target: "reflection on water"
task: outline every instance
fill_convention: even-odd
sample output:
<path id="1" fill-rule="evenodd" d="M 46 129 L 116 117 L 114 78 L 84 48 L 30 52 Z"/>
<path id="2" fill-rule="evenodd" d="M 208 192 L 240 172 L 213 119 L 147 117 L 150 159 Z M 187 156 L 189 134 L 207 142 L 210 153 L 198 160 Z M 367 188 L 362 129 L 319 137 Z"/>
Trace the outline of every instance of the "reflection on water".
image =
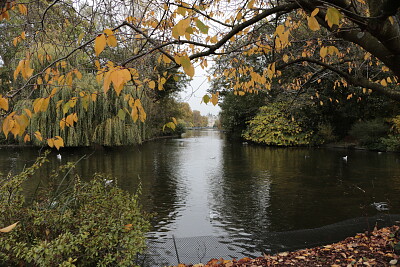
<path id="1" fill-rule="evenodd" d="M 238 246 L 245 246 L 250 252 L 254 246 L 262 246 L 269 242 L 265 237 L 270 233 L 319 227 L 357 217 L 373 216 L 380 213 L 372 203 L 387 202 L 390 208 L 389 213 L 400 213 L 400 181 L 399 154 L 325 149 L 291 148 L 272 148 L 228 143 L 220 132 L 209 130 L 189 131 L 182 139 L 165 139 L 147 143 L 139 147 L 100 150 L 66 149 L 61 151 L 62 158 L 61 163 L 56 157 L 57 152 L 50 155 L 50 163 L 26 184 L 28 195 L 32 193 L 40 181 L 46 177 L 52 168 L 68 161 L 76 161 L 83 156 L 88 155 L 78 163 L 77 172 L 84 177 L 88 177 L 95 172 L 109 173 L 116 177 L 120 186 L 132 192 L 136 191 L 140 182 L 142 190 L 142 202 L 145 210 L 156 214 L 153 220 L 153 229 L 149 236 L 156 239 L 173 236 L 181 238 L 201 236 L 231 237 Z M 38 150 L 22 149 L 0 149 L 0 167 L 4 172 L 21 170 L 26 165 L 30 165 L 38 154 Z M 348 155 L 348 160 L 344 161 L 342 157 Z"/>

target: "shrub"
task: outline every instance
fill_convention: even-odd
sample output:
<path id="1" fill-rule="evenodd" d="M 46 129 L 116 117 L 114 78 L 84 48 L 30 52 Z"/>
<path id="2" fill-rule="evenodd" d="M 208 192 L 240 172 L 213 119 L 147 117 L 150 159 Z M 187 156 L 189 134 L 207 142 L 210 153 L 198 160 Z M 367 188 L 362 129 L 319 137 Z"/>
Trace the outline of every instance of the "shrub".
<path id="1" fill-rule="evenodd" d="M 398 115 L 394 117 L 388 120 L 388 121 L 391 125 L 390 131 L 391 133 L 386 137 L 382 137 L 381 139 L 383 144 L 386 146 L 387 150 L 392 151 L 399 151 L 400 149 L 400 115 Z"/>
<path id="2" fill-rule="evenodd" d="M 47 186 L 41 189 L 34 200 L 30 201 L 25 200 L 21 186 L 24 181 L 38 168 L 46 161 L 43 156 L 32 166 L 15 176 L 8 175 L 0 181 L 0 226 L 6 226 L 19 221 L 17 226 L 9 232 L 4 233 L 0 232 L 0 265 L 11 266 L 86 266 L 90 265 L 107 266 L 134 266 L 137 253 L 141 252 L 145 247 L 145 234 L 149 229 L 148 217 L 142 212 L 138 203 L 138 194 L 130 194 L 117 187 L 110 178 L 96 173 L 90 182 L 84 182 L 77 176 L 68 175 L 75 164 L 69 163 L 52 173 Z M 61 183 L 57 182 L 60 176 L 64 174 Z"/>
<path id="3" fill-rule="evenodd" d="M 274 103 L 267 106 L 261 107 L 259 112 L 253 119 L 248 122 L 248 127 L 242 136 L 246 139 L 253 142 L 277 146 L 289 146 L 308 145 L 310 142 L 310 138 L 313 132 L 306 132 L 302 129 L 301 125 L 292 118 L 288 112 L 285 112 L 286 104 L 282 103 Z"/>
<path id="4" fill-rule="evenodd" d="M 352 127 L 349 133 L 359 141 L 361 145 L 363 145 L 370 149 L 375 149 L 384 150 L 385 148 L 381 141 L 382 137 L 386 136 L 389 129 L 389 126 L 381 119 L 375 119 L 373 120 L 356 122 Z"/>
<path id="5" fill-rule="evenodd" d="M 175 132 L 176 134 L 180 136 L 181 135 L 186 132 L 186 129 L 185 124 L 181 123 L 179 123 L 176 125 Z"/>

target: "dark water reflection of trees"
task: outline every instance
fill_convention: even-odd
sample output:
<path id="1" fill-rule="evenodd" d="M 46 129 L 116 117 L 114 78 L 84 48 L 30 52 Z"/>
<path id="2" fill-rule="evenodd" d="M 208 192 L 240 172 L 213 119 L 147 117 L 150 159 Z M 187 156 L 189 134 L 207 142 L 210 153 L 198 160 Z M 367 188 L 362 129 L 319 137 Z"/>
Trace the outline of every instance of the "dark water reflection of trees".
<path id="1" fill-rule="evenodd" d="M 141 198 L 145 211 L 157 213 L 153 220 L 154 230 L 153 235 L 158 237 L 174 235 L 181 237 L 204 235 L 227 236 L 239 239 L 260 240 L 269 233 L 319 227 L 356 217 L 373 216 L 379 213 L 371 204 L 375 202 L 388 202 L 391 208 L 390 213 L 400 213 L 400 179 L 399 154 L 344 150 L 297 148 L 273 148 L 229 143 L 218 131 L 191 131 L 182 139 L 169 139 L 150 142 L 138 147 L 111 149 L 65 149 L 60 152 L 62 156 L 61 164 L 56 157 L 57 152 L 50 154 L 50 163 L 27 182 L 26 186 L 27 196 L 32 195 L 39 182 L 45 183 L 51 169 L 69 161 L 76 161 L 86 155 L 77 165 L 76 172 L 86 179 L 96 172 L 108 173 L 116 177 L 120 186 L 134 193 L 140 183 L 142 192 Z M 4 149 L 0 150 L 0 166 L 4 174 L 11 169 L 15 172 L 32 163 L 38 154 L 38 149 Z M 211 220 L 208 212 L 215 212 L 218 216 Z M 345 155 L 349 156 L 347 162 L 341 158 Z"/>

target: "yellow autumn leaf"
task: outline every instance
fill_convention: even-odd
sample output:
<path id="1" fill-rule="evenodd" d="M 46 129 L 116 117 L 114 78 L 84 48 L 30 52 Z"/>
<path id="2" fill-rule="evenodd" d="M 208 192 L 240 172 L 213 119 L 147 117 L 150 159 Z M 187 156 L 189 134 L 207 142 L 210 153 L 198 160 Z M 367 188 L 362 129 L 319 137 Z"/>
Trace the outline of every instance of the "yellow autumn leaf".
<path id="1" fill-rule="evenodd" d="M 320 52 L 320 56 L 323 58 L 325 58 L 328 52 L 328 48 L 323 46 L 322 48 L 321 46 Z"/>
<path id="2" fill-rule="evenodd" d="M 22 4 L 18 4 L 19 12 L 23 15 L 27 15 L 28 11 L 27 7 L 25 6 L 27 5 Z"/>
<path id="3" fill-rule="evenodd" d="M 154 89 L 155 87 L 155 82 L 154 81 L 150 81 L 148 85 L 150 89 Z"/>
<path id="4" fill-rule="evenodd" d="M 54 139 L 52 138 L 48 139 L 47 140 L 48 145 L 52 148 L 53 146 L 54 148 Z"/>
<path id="5" fill-rule="evenodd" d="M 64 117 L 60 122 L 59 124 L 62 131 L 63 130 L 64 130 L 66 125 L 66 121 Z"/>
<path id="6" fill-rule="evenodd" d="M 111 70 L 107 72 L 106 73 L 104 76 L 103 85 L 104 93 L 107 93 L 109 89 L 111 82 L 111 73 L 114 71 L 112 70 Z"/>
<path id="7" fill-rule="evenodd" d="M 319 8 L 316 8 L 312 11 L 311 16 L 314 17 L 318 14 L 319 10 Z"/>
<path id="8" fill-rule="evenodd" d="M 26 134 L 24 138 L 24 141 L 25 143 L 31 141 L 30 135 L 28 134 Z"/>
<path id="9" fill-rule="evenodd" d="M 24 110 L 27 115 L 31 118 L 32 117 L 32 113 L 31 110 L 25 108 Z"/>
<path id="10" fill-rule="evenodd" d="M 34 135 L 39 141 L 43 141 L 43 139 L 41 133 L 38 131 L 37 130 L 34 134 Z"/>
<path id="11" fill-rule="evenodd" d="M 282 59 L 286 64 L 289 60 L 289 56 L 285 54 Z"/>
<path id="12" fill-rule="evenodd" d="M 74 119 L 72 114 L 71 114 L 67 116 L 66 119 L 66 126 L 71 127 L 75 126 L 74 125 Z"/>
<path id="13" fill-rule="evenodd" d="M 80 71 L 76 69 L 75 68 L 74 73 L 75 75 L 78 80 L 81 80 L 82 79 L 82 75 Z"/>
<path id="14" fill-rule="evenodd" d="M 194 77 L 195 71 L 194 67 L 191 63 L 190 66 L 189 66 L 185 68 L 185 67 L 183 68 L 185 73 L 189 76 L 192 77 Z"/>
<path id="15" fill-rule="evenodd" d="M 139 117 L 141 121 L 141 122 L 145 122 L 147 115 L 142 106 L 140 106 L 139 108 L 138 106 L 139 113 Z"/>
<path id="16" fill-rule="evenodd" d="M 46 98 L 44 98 L 42 103 L 40 111 L 44 112 L 48 109 L 50 98 L 48 97 Z"/>
<path id="17" fill-rule="evenodd" d="M 186 31 L 190 24 L 190 20 L 189 18 L 179 21 L 172 29 L 172 36 L 177 39 L 179 39 L 179 37 L 185 35 Z"/>
<path id="18" fill-rule="evenodd" d="M 41 111 L 41 107 L 44 99 L 42 98 L 37 98 L 39 99 L 35 99 L 33 103 L 33 109 L 35 113 L 39 113 L 37 112 Z"/>
<path id="19" fill-rule="evenodd" d="M 29 118 L 25 115 L 16 115 L 14 116 L 16 124 L 14 125 L 18 125 L 18 130 L 19 131 L 15 130 L 17 134 L 22 136 L 22 135 L 25 131 L 27 127 L 29 124 Z"/>
<path id="20" fill-rule="evenodd" d="M 131 75 L 129 70 L 127 69 L 114 69 L 114 70 L 110 75 L 110 80 L 112 81 L 114 88 L 117 93 L 118 96 L 120 92 L 125 84 L 131 79 Z"/>
<path id="21" fill-rule="evenodd" d="M 13 112 L 3 120 L 2 129 L 4 134 L 5 134 L 7 140 L 8 134 L 10 132 L 14 125 L 14 121 L 12 117 L 15 113 L 16 112 Z"/>
<path id="22" fill-rule="evenodd" d="M 8 100 L 7 98 L 1 97 L 0 100 L 0 108 L 6 111 L 8 111 L 9 107 Z"/>
<path id="23" fill-rule="evenodd" d="M 116 47 L 118 44 L 117 40 L 115 36 L 116 35 L 109 35 L 111 36 L 107 36 L 107 42 L 108 46 L 112 47 Z"/>
<path id="24" fill-rule="evenodd" d="M 59 136 L 55 136 L 54 139 L 54 145 L 58 151 L 61 148 L 59 147 L 64 147 L 64 143 L 63 139 Z"/>
<path id="25" fill-rule="evenodd" d="M 131 116 L 134 122 L 136 122 L 139 116 L 138 112 L 137 107 L 133 107 L 132 109 Z"/>
<path id="26" fill-rule="evenodd" d="M 16 227 L 19 222 L 17 222 L 13 224 L 6 227 L 0 229 L 0 232 L 6 233 L 11 231 Z"/>
<path id="27" fill-rule="evenodd" d="M 91 94 L 91 99 L 94 103 L 97 99 L 97 91 Z"/>
<path id="28" fill-rule="evenodd" d="M 175 125 L 177 125 L 177 121 L 175 117 L 172 117 L 172 120 Z"/>
<path id="29" fill-rule="evenodd" d="M 320 26 L 318 22 L 315 17 L 311 16 L 312 17 L 307 17 L 308 24 L 309 28 L 313 31 L 316 31 L 320 29 Z"/>
<path id="30" fill-rule="evenodd" d="M 341 16 L 341 14 L 337 9 L 333 7 L 329 7 L 327 10 L 326 16 L 325 19 L 330 27 L 332 27 L 334 25 L 339 25 L 340 20 Z"/>
<path id="31" fill-rule="evenodd" d="M 211 102 L 215 107 L 218 103 L 218 95 L 219 95 L 217 92 L 216 94 L 212 94 L 211 101 Z"/>
<path id="32" fill-rule="evenodd" d="M 334 46 L 329 46 L 328 49 L 328 53 L 331 55 L 335 55 L 333 54 L 339 55 L 339 51 L 338 48 L 337 48 Z"/>
<path id="33" fill-rule="evenodd" d="M 96 37 L 94 47 L 96 55 L 97 57 L 103 51 L 106 45 L 106 38 L 105 34 L 100 34 L 100 35 Z"/>
<path id="34" fill-rule="evenodd" d="M 32 76 L 34 69 L 33 70 L 30 66 L 30 60 L 28 59 L 24 60 L 23 59 L 23 64 L 21 70 L 22 77 L 25 79 L 27 79 Z"/>
<path id="35" fill-rule="evenodd" d="M 15 37 L 13 40 L 13 45 L 16 46 L 17 45 L 19 41 L 19 37 Z"/>

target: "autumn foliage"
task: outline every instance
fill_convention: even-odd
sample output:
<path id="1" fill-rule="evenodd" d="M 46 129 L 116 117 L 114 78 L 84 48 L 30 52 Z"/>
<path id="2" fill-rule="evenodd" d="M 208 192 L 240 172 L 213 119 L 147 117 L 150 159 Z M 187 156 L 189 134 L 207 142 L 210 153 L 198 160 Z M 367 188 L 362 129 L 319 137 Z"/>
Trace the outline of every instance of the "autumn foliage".
<path id="1" fill-rule="evenodd" d="M 395 1 L 362 0 L 352 1 L 313 1 L 303 0 L 234 2 L 219 0 L 210 2 L 160 1 L 133 3 L 115 3 L 99 2 L 101 8 L 92 10 L 78 1 L 72 4 L 62 1 L 47 3 L 2 1 L 0 7 L 0 22 L 6 26 L 7 40 L 17 52 L 14 58 L 3 60 L 5 65 L 13 69 L 13 74 L 1 83 L 9 88 L 1 93 L 0 102 L 3 118 L 2 130 L 6 137 L 11 134 L 28 142 L 34 137 L 58 148 L 63 146 L 61 135 L 53 136 L 41 133 L 41 129 L 31 129 L 27 132 L 29 122 L 35 114 L 47 111 L 54 96 L 61 93 L 60 88 L 69 87 L 75 95 L 58 103 L 67 111 L 76 104 L 84 105 L 100 96 L 109 97 L 112 93 L 122 97 L 129 106 L 127 112 L 135 123 L 145 121 L 148 116 L 143 103 L 145 98 L 157 91 L 165 90 L 165 85 L 169 79 L 178 79 L 183 76 L 194 77 L 196 67 L 207 68 L 211 61 L 227 55 L 231 56 L 227 65 L 214 73 L 214 79 L 223 77 L 228 88 L 238 95 L 268 91 L 276 87 L 293 90 L 300 90 L 304 84 L 331 78 L 336 86 L 355 86 L 358 92 L 347 97 L 361 99 L 372 91 L 399 100 L 400 94 L 397 89 L 400 72 L 397 59 L 400 52 L 399 25 L 397 11 L 399 4 Z M 102 86 L 102 90 L 94 94 L 84 88 L 77 88 L 75 81 L 79 81 L 85 75 L 90 75 Z M 81 114 L 72 111 L 54 123 L 59 124 L 63 130 L 80 123 Z M 242 55 L 258 58 L 265 56 L 264 68 L 260 69 L 248 64 Z M 301 75 L 291 80 L 285 79 L 284 70 L 294 66 L 304 70 Z M 14 104 L 24 98 L 34 99 L 32 106 L 23 110 L 16 110 Z M 203 98 L 203 102 L 217 104 L 220 97 L 219 92 L 211 92 Z M 371 74 L 369 69 L 373 66 L 381 71 Z M 135 94 L 130 91 L 125 88 L 134 88 Z"/>

